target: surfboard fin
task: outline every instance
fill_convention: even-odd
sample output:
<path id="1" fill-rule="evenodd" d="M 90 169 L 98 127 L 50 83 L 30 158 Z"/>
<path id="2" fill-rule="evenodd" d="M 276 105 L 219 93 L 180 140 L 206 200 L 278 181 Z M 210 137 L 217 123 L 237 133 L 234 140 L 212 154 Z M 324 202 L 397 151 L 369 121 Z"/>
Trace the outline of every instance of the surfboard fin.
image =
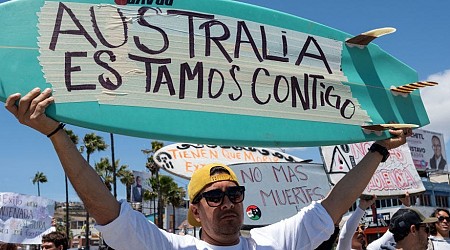
<path id="1" fill-rule="evenodd" d="M 390 34 L 396 31 L 396 29 L 391 27 L 384 27 L 386 28 L 381 28 L 368 31 L 360 34 L 354 37 L 347 40 L 346 41 L 347 44 L 358 45 L 365 46 L 367 45 L 375 39 L 384 35 Z"/>
<path id="2" fill-rule="evenodd" d="M 364 129 L 372 131 L 382 131 L 390 129 L 401 129 L 410 128 L 412 129 L 420 127 L 418 126 L 420 125 L 412 124 L 404 124 L 395 123 L 391 124 L 382 124 L 366 125 L 360 126 Z"/>
<path id="3" fill-rule="evenodd" d="M 404 85 L 397 87 L 395 87 L 391 88 L 391 91 L 399 92 L 408 94 L 417 89 L 422 88 L 429 86 L 435 86 L 439 84 L 436 82 L 426 81 L 422 81 L 424 82 L 417 82 Z"/>

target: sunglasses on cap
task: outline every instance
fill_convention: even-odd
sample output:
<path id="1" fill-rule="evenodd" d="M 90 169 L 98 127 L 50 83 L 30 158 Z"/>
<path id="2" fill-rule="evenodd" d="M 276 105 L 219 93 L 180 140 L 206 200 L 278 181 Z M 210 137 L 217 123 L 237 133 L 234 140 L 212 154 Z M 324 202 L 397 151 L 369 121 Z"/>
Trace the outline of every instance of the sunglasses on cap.
<path id="1" fill-rule="evenodd" d="M 443 222 L 445 220 L 448 222 L 450 222 L 450 217 L 446 216 L 448 217 L 444 216 L 438 216 L 437 218 L 439 222 Z"/>
<path id="2" fill-rule="evenodd" d="M 242 202 L 244 199 L 245 187 L 243 186 L 230 186 L 232 187 L 227 187 L 225 191 L 223 191 L 220 189 L 209 190 L 198 195 L 193 199 L 192 203 L 195 204 L 199 203 L 202 198 L 206 198 L 205 199 L 207 203 L 210 207 L 216 207 L 220 206 L 223 202 L 223 199 L 225 195 L 226 195 L 233 204 L 237 204 Z"/>

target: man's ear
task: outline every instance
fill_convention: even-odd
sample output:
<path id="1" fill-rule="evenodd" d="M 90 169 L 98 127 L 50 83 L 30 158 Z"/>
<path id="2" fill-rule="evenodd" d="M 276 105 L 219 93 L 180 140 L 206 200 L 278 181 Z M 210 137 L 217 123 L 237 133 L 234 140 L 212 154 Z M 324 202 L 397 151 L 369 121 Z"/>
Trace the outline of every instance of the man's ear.
<path id="1" fill-rule="evenodd" d="M 410 228 L 410 232 L 416 234 L 418 232 L 419 228 L 418 229 L 416 225 L 411 225 Z"/>
<path id="2" fill-rule="evenodd" d="M 199 215 L 199 211 L 198 204 L 191 204 L 190 207 L 191 210 L 193 215 L 194 215 L 194 218 L 200 223 L 201 221 Z"/>

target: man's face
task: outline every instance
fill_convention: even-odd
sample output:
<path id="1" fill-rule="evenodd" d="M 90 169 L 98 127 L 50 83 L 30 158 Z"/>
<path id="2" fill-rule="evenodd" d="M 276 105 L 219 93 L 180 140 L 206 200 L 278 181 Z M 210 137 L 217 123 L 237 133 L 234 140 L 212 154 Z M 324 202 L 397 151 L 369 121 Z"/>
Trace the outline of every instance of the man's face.
<path id="1" fill-rule="evenodd" d="M 141 178 L 139 177 L 137 177 L 136 180 L 137 185 L 140 186 L 141 186 Z"/>
<path id="2" fill-rule="evenodd" d="M 359 226 L 358 229 L 354 234 L 352 240 L 352 248 L 355 249 L 363 249 L 366 245 L 366 236 L 363 231 Z"/>
<path id="3" fill-rule="evenodd" d="M 53 242 L 42 242 L 41 249 L 44 250 L 58 250 L 62 249 L 62 246 L 58 247 L 57 248 Z"/>
<path id="4" fill-rule="evenodd" d="M 199 219 L 202 225 L 202 239 L 211 244 L 220 245 L 233 245 L 238 243 L 240 230 L 243 223 L 243 202 L 235 204 L 231 202 L 227 195 L 224 195 L 222 204 L 217 207 L 212 207 L 208 205 L 206 200 L 203 197 L 198 204 L 192 204 L 193 208 L 192 209 L 194 216 Z M 217 189 L 225 191 L 227 187 L 237 186 L 235 182 L 229 181 L 220 181 L 207 186 L 201 193 Z"/>
<path id="5" fill-rule="evenodd" d="M 419 248 L 417 249 L 421 249 L 426 250 L 428 247 L 429 228 L 426 224 L 425 224 L 421 224 L 416 228 L 417 232 L 417 245 Z"/>
<path id="6" fill-rule="evenodd" d="M 444 211 L 439 211 L 436 217 L 438 218 L 438 220 L 435 224 L 437 232 L 442 236 L 447 236 L 449 232 L 449 227 L 450 221 L 449 214 L 448 214 Z"/>
<path id="7" fill-rule="evenodd" d="M 440 140 L 435 137 L 432 140 L 432 145 L 434 153 L 436 157 L 440 157 L 441 155 L 441 145 Z"/>

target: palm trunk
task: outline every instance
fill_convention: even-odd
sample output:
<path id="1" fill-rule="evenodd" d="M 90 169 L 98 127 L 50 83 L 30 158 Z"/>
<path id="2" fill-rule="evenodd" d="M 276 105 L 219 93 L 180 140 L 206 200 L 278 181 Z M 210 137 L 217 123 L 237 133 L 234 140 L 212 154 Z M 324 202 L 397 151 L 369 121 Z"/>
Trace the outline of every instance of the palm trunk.
<path id="1" fill-rule="evenodd" d="M 66 235 L 70 240 L 69 236 L 70 238 L 69 232 L 70 228 L 69 221 L 69 212 L 68 195 L 68 182 L 67 175 L 65 175 L 65 184 L 66 206 L 66 212 L 65 216 L 66 222 Z"/>
<path id="2" fill-rule="evenodd" d="M 176 218 L 175 211 L 175 207 L 176 206 L 172 205 L 173 209 L 173 224 L 172 222 L 173 231 L 174 235 L 176 232 L 175 233 L 176 227 Z"/>
<path id="3" fill-rule="evenodd" d="M 114 137 L 112 133 L 110 133 L 111 145 L 111 155 L 112 159 L 113 175 L 113 192 L 115 199 L 116 197 L 117 199 L 116 177 L 117 179 L 116 169 L 115 160 L 114 143 Z"/>
<path id="4" fill-rule="evenodd" d="M 86 220 L 85 237 L 85 250 L 90 250 L 89 232 L 89 213 L 86 206 L 85 205 L 86 215 Z M 90 160 L 90 156 L 91 155 L 87 154 L 87 161 L 89 165 Z"/>
<path id="5" fill-rule="evenodd" d="M 127 183 L 126 188 L 126 198 L 128 202 L 131 202 L 131 185 L 128 185 Z"/>
<path id="6" fill-rule="evenodd" d="M 39 181 L 37 181 L 38 195 L 39 197 L 40 195 L 40 188 Z"/>

